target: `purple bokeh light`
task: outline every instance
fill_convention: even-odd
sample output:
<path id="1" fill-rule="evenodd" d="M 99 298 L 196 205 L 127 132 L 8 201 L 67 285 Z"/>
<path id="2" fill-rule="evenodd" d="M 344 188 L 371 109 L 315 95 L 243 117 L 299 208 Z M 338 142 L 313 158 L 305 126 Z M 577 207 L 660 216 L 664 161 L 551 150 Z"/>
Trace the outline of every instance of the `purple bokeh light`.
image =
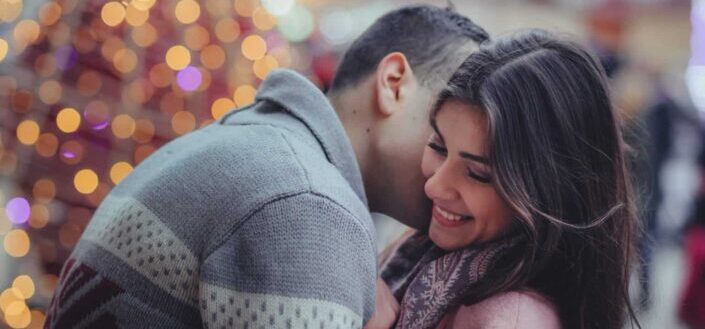
<path id="1" fill-rule="evenodd" d="M 11 199 L 7 204 L 5 210 L 7 215 L 11 222 L 15 224 L 20 224 L 24 223 L 29 219 L 30 213 L 30 207 L 28 201 L 23 198 L 19 197 Z"/>
<path id="2" fill-rule="evenodd" d="M 91 127 L 94 130 L 100 130 L 105 129 L 108 125 L 108 121 L 104 121 L 104 122 L 97 124 Z"/>
<path id="3" fill-rule="evenodd" d="M 200 85 L 202 81 L 202 75 L 200 71 L 196 68 L 191 66 L 188 66 L 182 70 L 177 73 L 177 83 L 183 90 L 188 91 L 193 91 L 197 89 Z"/>

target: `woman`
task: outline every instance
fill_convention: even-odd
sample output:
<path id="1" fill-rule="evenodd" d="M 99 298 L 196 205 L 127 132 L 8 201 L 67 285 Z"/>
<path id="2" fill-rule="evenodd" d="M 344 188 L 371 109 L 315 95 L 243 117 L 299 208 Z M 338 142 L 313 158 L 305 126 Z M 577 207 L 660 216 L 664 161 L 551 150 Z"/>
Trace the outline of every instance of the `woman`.
<path id="1" fill-rule="evenodd" d="M 405 328 L 623 328 L 628 316 L 638 326 L 628 299 L 628 283 L 634 251 L 635 213 L 624 160 L 624 147 L 617 115 L 611 103 L 604 71 L 593 56 L 579 46 L 542 31 L 533 30 L 485 44 L 463 63 L 439 97 L 431 121 L 434 130 L 423 157 L 422 170 L 427 179 L 425 191 L 434 204 L 429 230 L 413 234 L 397 244 L 383 265 L 377 310 L 369 326 Z"/>

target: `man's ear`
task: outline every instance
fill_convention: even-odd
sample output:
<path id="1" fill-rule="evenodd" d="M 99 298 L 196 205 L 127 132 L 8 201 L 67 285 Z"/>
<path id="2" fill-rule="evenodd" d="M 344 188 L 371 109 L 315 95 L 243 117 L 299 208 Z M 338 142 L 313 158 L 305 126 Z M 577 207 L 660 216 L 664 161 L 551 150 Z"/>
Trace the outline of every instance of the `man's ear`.
<path id="1" fill-rule="evenodd" d="M 416 81 L 415 77 L 404 54 L 399 52 L 395 52 L 387 55 L 381 60 L 375 73 L 376 74 L 375 85 L 378 108 L 379 113 L 385 116 L 390 116 L 396 111 L 401 110 L 403 97 L 408 97 L 409 90 L 415 85 Z"/>

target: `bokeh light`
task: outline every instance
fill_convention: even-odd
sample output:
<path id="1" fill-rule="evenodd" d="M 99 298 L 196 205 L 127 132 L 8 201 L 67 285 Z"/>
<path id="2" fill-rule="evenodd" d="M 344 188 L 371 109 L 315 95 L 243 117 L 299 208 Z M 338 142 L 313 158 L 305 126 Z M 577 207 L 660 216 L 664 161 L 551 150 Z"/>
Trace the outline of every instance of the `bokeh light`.
<path id="1" fill-rule="evenodd" d="M 209 44 L 210 40 L 210 36 L 208 30 L 202 26 L 198 25 L 194 25 L 187 28 L 184 33 L 184 42 L 189 49 L 196 50 L 200 50 L 204 47 Z"/>
<path id="2" fill-rule="evenodd" d="M 40 27 L 38 23 L 32 20 L 23 20 L 18 22 L 13 32 L 13 36 L 16 43 L 15 45 L 20 48 L 24 47 L 29 44 L 35 42 L 39 38 L 40 32 Z"/>
<path id="3" fill-rule="evenodd" d="M 274 69 L 278 68 L 278 62 L 272 55 L 267 55 L 262 58 L 257 60 L 253 64 L 253 72 L 259 79 L 264 80 L 269 73 Z"/>
<path id="4" fill-rule="evenodd" d="M 20 328 L 26 328 L 30 324 L 31 320 L 31 314 L 26 304 L 22 301 L 17 300 L 10 303 L 4 313 L 6 322 L 10 327 L 19 329 Z"/>
<path id="5" fill-rule="evenodd" d="M 187 133 L 195 129 L 196 125 L 196 121 L 195 116 L 191 113 L 187 111 L 180 111 L 175 113 L 171 120 L 172 130 L 178 135 L 182 135 Z"/>
<path id="6" fill-rule="evenodd" d="M 38 91 L 39 97 L 42 102 L 48 105 L 52 105 L 57 103 L 61 99 L 62 93 L 62 89 L 61 85 L 58 81 L 54 80 L 49 80 L 41 84 Z"/>
<path id="7" fill-rule="evenodd" d="M 9 23 L 17 19 L 21 13 L 23 8 L 23 1 L 17 0 L 12 1 L 0 1 L 0 23 L 5 22 Z"/>
<path id="8" fill-rule="evenodd" d="M 6 253 L 12 257 L 18 258 L 23 257 L 29 252 L 30 246 L 30 240 L 28 234 L 24 230 L 20 229 L 16 229 L 7 233 L 4 238 L 3 245 Z"/>
<path id="9" fill-rule="evenodd" d="M 168 65 L 164 63 L 160 63 L 155 65 L 150 69 L 149 74 L 149 79 L 151 83 L 158 87 L 165 87 L 170 85 L 174 79 L 174 72 L 170 69 Z"/>
<path id="10" fill-rule="evenodd" d="M 309 10 L 302 6 L 296 5 L 285 15 L 279 16 L 277 26 L 280 33 L 291 42 L 300 42 L 306 40 L 314 30 L 315 24 L 313 15 Z"/>
<path id="11" fill-rule="evenodd" d="M 135 127 L 135 131 L 131 137 L 136 141 L 140 143 L 147 143 L 151 141 L 154 136 L 155 132 L 155 126 L 150 120 L 146 119 L 140 119 L 136 121 Z"/>
<path id="12" fill-rule="evenodd" d="M 47 178 L 42 178 L 37 180 L 33 186 L 32 192 L 34 197 L 36 201 L 41 202 L 47 203 L 53 200 L 56 193 L 56 187 L 53 181 Z"/>
<path id="13" fill-rule="evenodd" d="M 113 56 L 113 62 L 115 69 L 122 73 L 128 73 L 132 71 L 138 65 L 138 60 L 137 56 L 134 51 L 128 48 L 124 48 L 115 52 Z"/>
<path id="14" fill-rule="evenodd" d="M 182 70 L 177 73 L 177 82 L 179 86 L 185 91 L 193 91 L 197 89 L 200 85 L 202 81 L 202 76 L 200 71 L 196 68 L 192 66 L 189 66 Z"/>
<path id="15" fill-rule="evenodd" d="M 20 123 L 17 127 L 17 138 L 21 143 L 26 145 L 30 145 L 34 144 L 37 140 L 39 136 L 40 130 L 39 126 L 36 121 L 30 120 L 25 120 Z"/>
<path id="16" fill-rule="evenodd" d="M 46 227 L 49 222 L 50 217 L 49 216 L 49 210 L 46 205 L 42 204 L 35 204 L 31 206 L 29 224 L 32 228 L 39 229 Z"/>
<path id="17" fill-rule="evenodd" d="M 186 47 L 179 45 L 171 47 L 166 54 L 166 62 L 169 67 L 174 70 L 181 70 L 188 66 L 191 60 L 191 56 L 189 51 Z"/>
<path id="18" fill-rule="evenodd" d="M 241 30 L 239 24 L 232 18 L 227 17 L 221 19 L 216 23 L 215 28 L 215 32 L 216 36 L 221 42 L 225 43 L 229 43 L 235 41 L 240 36 Z"/>
<path id="19" fill-rule="evenodd" d="M 7 216 L 9 220 L 15 224 L 20 224 L 24 223 L 29 219 L 30 213 L 30 207 L 28 201 L 24 198 L 20 197 L 16 197 L 8 201 L 5 207 L 5 211 Z"/>
<path id="20" fill-rule="evenodd" d="M 98 186 L 98 182 L 99 182 L 97 174 L 93 170 L 89 169 L 82 169 L 77 172 L 74 177 L 74 186 L 79 193 L 85 194 L 89 194 L 95 191 Z"/>
<path id="21" fill-rule="evenodd" d="M 229 111 L 235 108 L 235 103 L 231 99 L 227 98 L 220 98 L 213 102 L 211 109 L 211 113 L 213 118 L 217 120 L 221 118 L 225 114 Z"/>
<path id="22" fill-rule="evenodd" d="M 110 172 L 110 178 L 112 182 L 116 185 L 126 177 L 129 175 L 133 168 L 129 163 L 125 162 L 117 162 L 111 167 Z"/>
<path id="23" fill-rule="evenodd" d="M 248 105 L 254 102 L 256 94 L 256 89 L 250 85 L 244 85 L 237 88 L 234 93 L 234 101 L 237 107 L 240 108 Z"/>
<path id="24" fill-rule="evenodd" d="M 93 130 L 100 130 L 104 129 L 109 125 L 110 113 L 108 105 L 104 102 L 100 100 L 95 100 L 86 104 L 83 115 L 87 123 L 91 128 Z"/>
<path id="25" fill-rule="evenodd" d="M 40 9 L 38 13 L 39 20 L 41 24 L 45 26 L 49 26 L 55 24 L 61 18 L 62 12 L 62 7 L 58 3 L 54 2 L 50 2 L 43 5 Z"/>
<path id="26" fill-rule="evenodd" d="M 77 86 L 79 94 L 88 97 L 92 96 L 99 92 L 102 86 L 102 80 L 99 74 L 92 70 L 87 70 L 80 75 L 77 82 Z"/>
<path id="27" fill-rule="evenodd" d="M 57 114 L 56 121 L 57 126 L 62 132 L 67 133 L 71 133 L 75 132 L 79 128 L 81 121 L 81 116 L 79 112 L 73 108 L 64 108 Z"/>
<path id="28" fill-rule="evenodd" d="M 55 155 L 58 149 L 59 144 L 59 140 L 54 134 L 50 133 L 42 133 L 39 137 L 35 145 L 36 150 L 38 154 L 44 157 L 51 157 Z"/>
<path id="29" fill-rule="evenodd" d="M 144 9 L 139 8 L 135 3 L 137 1 L 133 1 L 126 7 L 125 21 L 130 25 L 134 27 L 141 26 L 147 22 L 149 18 L 149 11 Z"/>
<path id="30" fill-rule="evenodd" d="M 214 70 L 219 68 L 225 63 L 226 57 L 223 48 L 216 44 L 212 44 L 207 46 L 203 48 L 200 55 L 200 59 L 203 66 L 209 69 Z"/>
<path id="31" fill-rule="evenodd" d="M 274 15 L 280 16 L 288 14 L 291 11 L 295 4 L 295 0 L 262 0 L 262 4 L 267 11 Z"/>
<path id="32" fill-rule="evenodd" d="M 254 12 L 252 18 L 253 23 L 258 30 L 266 31 L 270 30 L 276 26 L 276 17 L 271 14 L 266 10 L 262 7 L 258 7 Z"/>
<path id="33" fill-rule="evenodd" d="M 126 139 L 130 137 L 134 133 L 135 129 L 135 122 L 133 118 L 127 114 L 120 114 L 113 119 L 111 127 L 114 135 L 118 138 L 122 139 Z"/>
<path id="34" fill-rule="evenodd" d="M 345 11 L 334 11 L 323 16 L 321 19 L 319 30 L 326 40 L 333 45 L 343 44 L 352 40 L 354 27 L 355 22 L 352 15 Z"/>
<path id="35" fill-rule="evenodd" d="M 266 54 L 267 50 L 267 45 L 265 41 L 261 36 L 257 35 L 250 35 L 245 38 L 242 43 L 242 54 L 248 59 L 252 60 L 256 60 L 262 58 Z"/>
<path id="36" fill-rule="evenodd" d="M 154 27 L 154 26 L 148 23 L 144 24 L 132 29 L 131 36 L 132 39 L 135 43 L 137 45 L 144 48 L 150 46 L 156 42 L 158 35 L 158 33 Z"/>
<path id="37" fill-rule="evenodd" d="M 31 298 L 35 292 L 35 287 L 33 282 L 31 278 L 27 275 L 20 275 L 13 281 L 12 286 L 15 289 L 20 292 L 22 298 L 26 300 Z"/>
<path id="38" fill-rule="evenodd" d="M 253 12 L 257 8 L 259 4 L 259 0 L 236 0 L 234 6 L 235 10 L 239 15 L 244 17 L 248 17 L 252 16 Z"/>
<path id="39" fill-rule="evenodd" d="M 84 152 L 84 147 L 78 142 L 74 140 L 65 141 L 61 146 L 59 151 L 61 160 L 65 163 L 71 165 L 77 164 L 82 161 Z"/>
<path id="40" fill-rule="evenodd" d="M 101 17 L 104 23 L 109 26 L 114 27 L 122 23 L 125 18 L 126 14 L 126 10 L 124 6 L 118 2 L 112 1 L 106 3 L 102 8 L 101 13 Z"/>
<path id="41" fill-rule="evenodd" d="M 180 0 L 177 4 L 175 8 L 175 16 L 178 21 L 183 24 L 190 24 L 196 21 L 200 15 L 200 5 L 196 1 L 192 0 Z"/>

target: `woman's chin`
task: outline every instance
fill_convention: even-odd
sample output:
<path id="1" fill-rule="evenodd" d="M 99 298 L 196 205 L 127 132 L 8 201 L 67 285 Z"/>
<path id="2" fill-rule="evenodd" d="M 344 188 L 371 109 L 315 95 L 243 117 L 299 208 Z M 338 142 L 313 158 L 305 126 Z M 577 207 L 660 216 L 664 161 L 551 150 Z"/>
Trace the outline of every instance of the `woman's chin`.
<path id="1" fill-rule="evenodd" d="M 456 237 L 435 227 L 435 223 L 432 223 L 429 229 L 429 238 L 439 247 L 444 250 L 449 251 L 460 249 L 470 244 L 471 243 L 465 243 Z"/>

